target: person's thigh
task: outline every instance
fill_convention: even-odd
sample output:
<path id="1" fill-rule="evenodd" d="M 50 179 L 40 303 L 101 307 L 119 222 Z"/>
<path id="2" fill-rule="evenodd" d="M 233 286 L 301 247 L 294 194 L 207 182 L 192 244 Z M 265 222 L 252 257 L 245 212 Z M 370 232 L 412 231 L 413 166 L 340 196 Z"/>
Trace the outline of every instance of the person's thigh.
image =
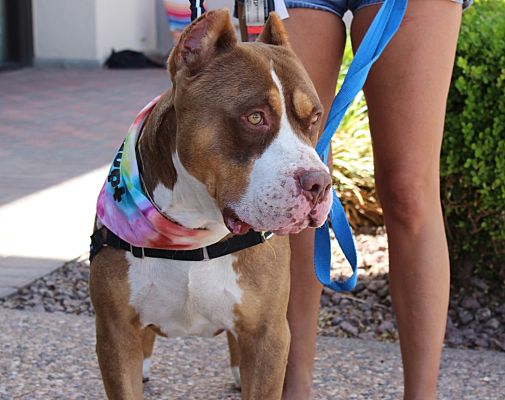
<path id="1" fill-rule="evenodd" d="M 345 28 L 341 20 L 337 15 L 327 11 L 305 8 L 289 8 L 289 18 L 284 21 L 292 49 L 302 62 L 314 84 L 326 113 L 335 94 L 335 89 L 339 70 L 342 58 L 345 41 Z"/>
<path id="2" fill-rule="evenodd" d="M 388 204 L 404 203 L 406 212 L 417 211 L 410 209 L 422 200 L 419 195 L 438 196 L 439 159 L 447 97 L 461 17 L 461 5 L 449 0 L 410 0 L 404 21 L 398 32 L 370 72 L 365 88 L 365 93 L 368 105 L 374 152 L 378 189 L 383 201 L 387 220 Z M 357 11 L 352 27 L 353 45 L 358 45 L 379 7 L 370 5 Z M 402 210 L 391 210 L 400 214 Z"/>

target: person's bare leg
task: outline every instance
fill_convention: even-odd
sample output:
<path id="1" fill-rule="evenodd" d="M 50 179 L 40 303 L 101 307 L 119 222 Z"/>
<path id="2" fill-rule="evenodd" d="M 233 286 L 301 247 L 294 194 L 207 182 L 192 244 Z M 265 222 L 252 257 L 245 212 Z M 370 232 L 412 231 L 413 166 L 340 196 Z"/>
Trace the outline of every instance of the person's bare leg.
<path id="1" fill-rule="evenodd" d="M 291 343 L 283 395 L 284 400 L 310 399 L 310 393 L 315 353 L 315 345 L 320 297 L 322 288 L 315 276 L 313 260 L 314 246 L 314 230 L 308 229 L 297 235 L 291 235 L 291 288 L 288 312 L 288 317 L 291 333 Z M 289 10 L 290 16 L 285 22 L 292 48 L 301 60 L 313 82 L 327 113 L 335 94 L 336 81 L 341 62 L 345 40 L 345 30 L 341 19 L 332 13 L 317 10 L 296 8 Z"/>
<path id="2" fill-rule="evenodd" d="M 449 262 L 439 194 L 439 159 L 447 97 L 461 17 L 461 6 L 448 0 L 410 0 L 403 26 L 371 71 L 365 89 L 374 149 L 377 185 L 384 211 L 389 243 L 390 263 L 390 287 L 398 324 L 404 369 L 405 399 L 435 399 L 441 351 L 445 329 L 449 292 Z M 357 11 L 352 28 L 353 43 L 360 41 L 377 10 L 378 6 L 370 6 Z"/>

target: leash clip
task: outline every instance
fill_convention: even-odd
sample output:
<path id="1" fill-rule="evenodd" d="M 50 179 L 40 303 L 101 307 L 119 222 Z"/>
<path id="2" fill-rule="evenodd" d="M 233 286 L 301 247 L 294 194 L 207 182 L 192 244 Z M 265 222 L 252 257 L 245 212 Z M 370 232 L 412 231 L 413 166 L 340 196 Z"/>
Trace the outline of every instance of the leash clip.
<path id="1" fill-rule="evenodd" d="M 260 232 L 261 240 L 262 243 L 266 242 L 268 240 L 274 236 L 273 232 L 269 231 L 265 232 Z"/>

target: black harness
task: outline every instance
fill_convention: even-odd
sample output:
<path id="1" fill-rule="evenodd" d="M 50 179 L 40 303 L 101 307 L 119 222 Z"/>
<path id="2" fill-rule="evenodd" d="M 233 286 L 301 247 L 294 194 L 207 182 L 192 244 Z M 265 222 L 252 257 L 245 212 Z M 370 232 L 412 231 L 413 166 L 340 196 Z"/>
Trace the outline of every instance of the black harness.
<path id="1" fill-rule="evenodd" d="M 138 258 L 149 257 L 185 261 L 204 261 L 213 259 L 227 255 L 265 242 L 273 236 L 273 232 L 260 232 L 250 231 L 244 235 L 238 236 L 234 236 L 224 241 L 218 242 L 208 246 L 191 250 L 171 250 L 140 247 L 134 246 L 120 238 L 108 229 L 103 227 L 94 232 L 91 237 L 90 254 L 89 259 L 92 260 L 100 250 L 107 246 L 128 251 Z"/>

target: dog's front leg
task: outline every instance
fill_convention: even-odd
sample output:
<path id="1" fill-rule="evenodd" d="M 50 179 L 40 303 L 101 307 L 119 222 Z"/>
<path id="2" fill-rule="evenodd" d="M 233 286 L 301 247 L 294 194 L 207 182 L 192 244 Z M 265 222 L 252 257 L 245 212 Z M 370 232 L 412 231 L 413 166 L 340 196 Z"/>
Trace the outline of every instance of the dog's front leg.
<path id="1" fill-rule="evenodd" d="M 139 400 L 143 399 L 142 370 L 144 356 L 143 351 L 142 330 L 130 324 L 119 326 L 114 325 L 111 321 L 104 322 L 98 316 L 96 321 L 97 335 L 97 340 L 96 349 L 100 368 L 107 396 L 109 400 Z"/>
<path id="2" fill-rule="evenodd" d="M 277 400 L 281 399 L 290 341 L 290 334 L 287 320 L 281 320 L 277 323 L 266 326 L 254 332 L 246 332 L 239 334 L 238 340 L 240 348 L 240 377 L 242 392 L 242 399 L 247 400 Z"/>
<path id="3" fill-rule="evenodd" d="M 129 304 L 130 294 L 130 287 L 128 279 L 128 270 L 125 266 L 125 259 L 122 251 L 107 247 L 96 255 L 91 264 L 89 288 L 90 288 L 90 297 L 96 313 L 96 350 L 107 397 L 111 400 L 142 400 L 142 379 L 144 332 L 136 312 Z"/>

